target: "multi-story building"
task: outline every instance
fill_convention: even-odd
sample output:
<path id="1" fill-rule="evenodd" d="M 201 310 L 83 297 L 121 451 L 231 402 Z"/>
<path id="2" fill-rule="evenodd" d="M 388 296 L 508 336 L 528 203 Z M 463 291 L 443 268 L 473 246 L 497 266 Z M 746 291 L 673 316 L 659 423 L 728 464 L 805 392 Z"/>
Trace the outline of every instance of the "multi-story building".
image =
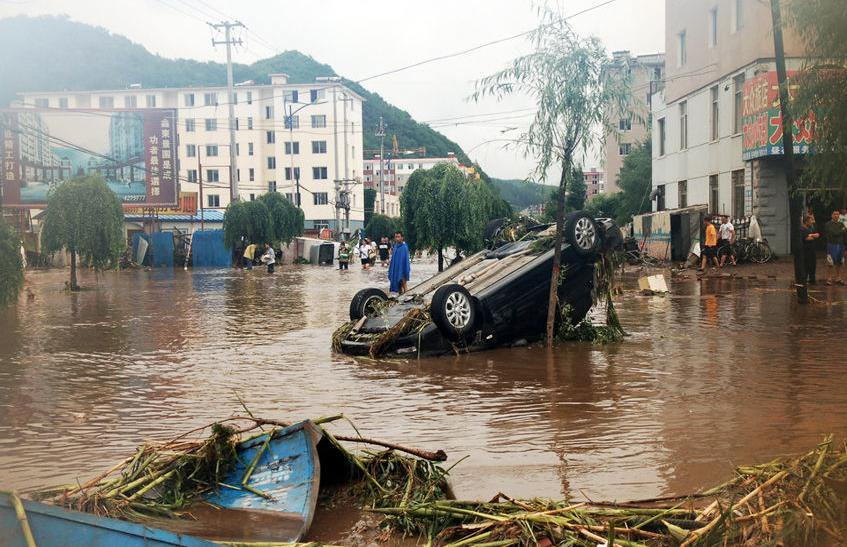
<path id="1" fill-rule="evenodd" d="M 272 74 L 268 85 L 259 85 L 249 82 L 235 87 L 236 168 L 234 174 L 240 199 L 251 200 L 269 191 L 281 192 L 294 203 L 299 189 L 301 206 L 306 217 L 306 229 L 337 228 L 336 219 L 344 226 L 344 211 L 338 214 L 336 200 L 349 204 L 349 229 L 354 230 L 362 226 L 364 218 L 363 169 L 362 97 L 336 81 L 293 84 L 285 74 Z M 203 183 L 203 207 L 224 209 L 230 201 L 229 125 L 226 87 L 144 88 L 133 86 L 127 89 L 53 92 L 30 92 L 19 94 L 24 107 L 46 108 L 113 109 L 176 108 L 178 113 L 178 168 L 181 192 L 199 192 L 201 178 Z"/>
<path id="2" fill-rule="evenodd" d="M 586 193 L 587 199 L 591 199 L 592 197 L 605 192 L 604 176 L 604 172 L 598 170 L 594 166 L 589 170 L 583 171 L 583 178 L 586 188 Z"/>
<path id="3" fill-rule="evenodd" d="M 757 215 L 763 233 L 776 253 L 789 253 L 788 194 L 777 147 L 757 147 L 758 136 L 772 137 L 781 122 L 777 109 L 768 117 L 767 96 L 774 93 L 775 71 L 772 17 L 769 3 L 746 0 L 666 0 L 666 37 L 667 65 L 664 89 L 655 94 L 652 102 L 653 210 L 708 204 L 709 212 L 729 215 L 736 218 Z M 801 39 L 787 27 L 784 31 L 786 57 L 789 70 L 800 67 L 804 51 Z"/>
<path id="4" fill-rule="evenodd" d="M 372 188 L 379 190 L 380 181 L 382 175 L 385 192 L 394 195 L 400 195 L 408 179 L 415 170 L 422 169 L 430 169 L 437 164 L 446 162 L 452 164 L 467 173 L 467 168 L 460 163 L 454 153 L 448 153 L 447 157 L 424 157 L 386 158 L 382 163 L 383 175 L 380 174 L 380 158 L 377 154 L 373 158 L 364 160 L 363 180 L 365 188 Z"/>
<path id="5" fill-rule="evenodd" d="M 665 65 L 665 55 L 661 53 L 633 56 L 627 51 L 613 52 L 613 70 L 629 73 L 633 94 L 633 111 L 618 115 L 616 120 L 617 130 L 605 136 L 604 165 L 605 192 L 615 193 L 620 190 L 617 183 L 619 174 L 625 158 L 633 147 L 645 141 L 648 137 L 651 97 L 660 87 L 664 77 Z"/>

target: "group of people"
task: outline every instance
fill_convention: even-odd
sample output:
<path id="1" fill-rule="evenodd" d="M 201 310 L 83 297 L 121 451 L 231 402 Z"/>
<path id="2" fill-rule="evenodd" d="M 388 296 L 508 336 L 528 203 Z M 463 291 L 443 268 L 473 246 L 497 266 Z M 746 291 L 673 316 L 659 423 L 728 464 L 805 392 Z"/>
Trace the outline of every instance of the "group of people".
<path id="1" fill-rule="evenodd" d="M 388 275 L 390 283 L 390 291 L 402 294 L 406 291 L 411 269 L 409 249 L 404 240 L 404 235 L 400 230 L 394 233 L 394 243 L 392 247 L 388 236 L 381 237 L 378 243 L 366 237 L 362 238 L 358 243 L 351 248 L 345 241 L 340 244 L 337 258 L 340 270 L 348 270 L 350 262 L 356 257 L 358 257 L 363 270 L 369 270 L 378 260 L 383 267 L 388 266 Z"/>
<path id="2" fill-rule="evenodd" d="M 711 216 L 704 217 L 705 231 L 705 240 L 703 249 L 701 255 L 701 264 L 700 271 L 704 270 L 711 262 L 716 267 L 722 268 L 725 266 L 728 258 L 733 267 L 737 265 L 737 259 L 734 245 L 736 241 L 736 231 L 734 226 L 727 215 L 722 215 L 720 227 L 716 227 Z"/>
<path id="3" fill-rule="evenodd" d="M 842 213 L 838 210 L 834 210 L 829 221 L 823 226 L 823 230 L 819 231 L 814 214 L 810 211 L 806 211 L 801 227 L 801 233 L 804 244 L 804 260 L 808 284 L 816 284 L 817 242 L 822 237 L 826 244 L 826 261 L 828 269 L 826 284 L 831 285 L 835 284 L 844 285 L 843 269 L 845 250 L 847 243 L 847 228 L 842 217 Z"/>
<path id="4" fill-rule="evenodd" d="M 261 262 L 266 265 L 268 274 L 272 274 L 275 270 L 276 254 L 270 243 L 264 243 L 264 252 L 260 258 Z M 259 246 L 254 243 L 252 243 L 246 246 L 242 258 L 242 266 L 248 270 L 252 270 L 256 252 Z"/>

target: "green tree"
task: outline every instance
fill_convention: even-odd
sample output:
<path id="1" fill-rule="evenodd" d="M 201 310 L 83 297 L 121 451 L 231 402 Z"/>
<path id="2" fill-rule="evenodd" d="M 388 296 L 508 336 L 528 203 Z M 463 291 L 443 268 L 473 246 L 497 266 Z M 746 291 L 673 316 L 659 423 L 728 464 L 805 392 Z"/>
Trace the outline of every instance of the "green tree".
<path id="1" fill-rule="evenodd" d="M 568 190 L 566 198 L 566 210 L 571 211 L 578 211 L 584 208 L 587 197 L 587 187 L 585 183 L 583 171 L 580 167 L 574 167 L 572 171 L 571 178 L 568 184 Z"/>
<path id="2" fill-rule="evenodd" d="M 427 246 L 421 240 L 418 228 L 419 207 L 422 200 L 425 188 L 428 184 L 430 176 L 427 170 L 419 169 L 412 173 L 408 179 L 400 198 L 401 212 L 405 241 L 412 252 Z"/>
<path id="3" fill-rule="evenodd" d="M 0 310 L 16 299 L 23 285 L 23 265 L 20 253 L 20 239 L 13 229 L 0 217 Z"/>
<path id="4" fill-rule="evenodd" d="M 278 241 L 289 245 L 294 238 L 302 235 L 304 231 L 304 214 L 301 208 L 296 207 L 287 199 L 277 192 L 269 192 L 259 197 L 258 201 L 264 203 L 268 210 L 271 220 L 272 234 L 271 241 Z M 259 210 L 258 214 L 263 214 Z"/>
<path id="5" fill-rule="evenodd" d="M 259 200 L 253 201 L 244 201 L 238 200 L 230 203 L 225 211 L 223 225 L 225 245 L 231 249 L 237 249 L 249 243 L 273 243 L 276 239 L 274 229 L 274 223 L 270 211 L 265 203 Z"/>
<path id="6" fill-rule="evenodd" d="M 76 263 L 78 255 L 84 264 L 97 270 L 114 266 L 126 246 L 124 236 L 124 216 L 120 200 L 101 177 L 89 176 L 72 179 L 60 185 L 50 193 L 41 236 L 46 252 L 54 252 L 64 248 L 70 253 L 70 290 L 79 291 Z"/>
<path id="7" fill-rule="evenodd" d="M 615 130 L 606 113 L 611 109 L 615 112 L 630 112 L 632 107 L 630 79 L 627 71 L 616 71 L 598 38 L 583 39 L 577 36 L 561 14 L 545 6 L 539 9 L 540 24 L 529 36 L 535 51 L 514 60 L 509 67 L 479 81 L 472 98 L 478 101 L 488 96 L 500 99 L 516 94 L 529 95 L 536 102 L 536 114 L 529 127 L 517 140 L 526 155 L 537 158 L 535 176 L 545 179 L 549 169 L 555 165 L 561 169 L 557 200 L 556 237 L 548 305 L 547 334 L 548 346 L 553 344 L 555 319 L 558 308 L 557 288 L 560 277 L 565 201 L 568 174 L 573 169 L 575 153 L 580 150 L 585 152 L 605 134 Z"/>
<path id="8" fill-rule="evenodd" d="M 789 104 L 793 119 L 807 121 L 810 112 L 814 112 L 815 121 L 814 130 L 815 147 L 814 153 L 807 156 L 807 165 L 800 180 L 800 186 L 816 191 L 826 198 L 835 187 L 847 196 L 847 175 L 844 168 L 847 163 L 847 96 L 843 93 L 847 85 L 847 4 L 841 0 L 790 0 L 784 17 L 806 44 L 807 60 L 800 73 L 791 83 L 796 84 L 797 94 Z"/>
<path id="9" fill-rule="evenodd" d="M 594 196 L 586 205 L 584 210 L 596 218 L 602 217 L 620 219 L 622 193 L 605 194 L 605 193 Z"/>
<path id="10" fill-rule="evenodd" d="M 395 231 L 403 229 L 403 223 L 402 219 L 389 217 L 381 214 L 373 214 L 365 227 L 365 232 L 370 239 L 377 242 L 383 236 L 392 237 Z"/>
<path id="11" fill-rule="evenodd" d="M 634 215 L 640 214 L 651 210 L 651 203 L 649 196 L 652 190 L 652 168 L 651 139 L 647 138 L 643 143 L 636 145 L 626 157 L 621 168 L 617 181 L 619 189 L 617 208 L 613 216 L 619 224 L 625 224 L 631 221 Z"/>
<path id="12" fill-rule="evenodd" d="M 376 213 L 375 208 L 375 203 L 377 192 L 374 188 L 364 188 L 364 223 L 366 226 L 368 225 L 372 215 Z"/>

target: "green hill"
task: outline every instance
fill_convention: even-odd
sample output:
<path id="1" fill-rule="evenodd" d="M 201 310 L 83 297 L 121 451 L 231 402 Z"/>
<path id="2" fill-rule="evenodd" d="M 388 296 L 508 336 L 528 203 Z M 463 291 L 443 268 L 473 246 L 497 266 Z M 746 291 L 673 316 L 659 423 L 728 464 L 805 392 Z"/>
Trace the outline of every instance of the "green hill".
<path id="1" fill-rule="evenodd" d="M 539 184 L 516 179 L 501 179 L 491 178 L 493 184 L 499 191 L 502 198 L 510 204 L 515 211 L 519 211 L 531 205 L 541 204 L 545 203 L 554 187 Z"/>
<path id="2" fill-rule="evenodd" d="M 226 84 L 225 64 L 184 59 L 168 59 L 151 53 L 142 46 L 102 28 L 71 21 L 66 17 L 17 17 L 0 19 L 0 105 L 7 106 L 17 92 L 124 88 L 133 83 L 142 83 L 144 87 L 175 87 Z M 345 79 L 345 84 L 365 98 L 363 110 L 364 144 L 366 150 L 379 149 L 379 142 L 373 134 L 379 117 L 383 117 L 389 128 L 388 135 L 395 134 L 404 149 L 425 147 L 428 156 L 444 156 L 453 151 L 463 163 L 471 163 L 460 146 L 426 125 L 418 123 L 406 112 L 390 104 L 377 94 Z M 315 77 L 337 75 L 331 67 L 297 51 L 288 51 L 250 64 L 234 64 L 235 81 L 254 80 L 258 83 L 269 83 L 268 73 L 288 73 L 291 83 L 313 82 Z"/>

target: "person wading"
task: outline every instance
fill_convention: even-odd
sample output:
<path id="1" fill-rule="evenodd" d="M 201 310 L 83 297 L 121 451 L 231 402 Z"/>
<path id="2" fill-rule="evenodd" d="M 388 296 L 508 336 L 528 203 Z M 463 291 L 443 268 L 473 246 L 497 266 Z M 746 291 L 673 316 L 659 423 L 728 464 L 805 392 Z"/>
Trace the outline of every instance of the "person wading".
<path id="1" fill-rule="evenodd" d="M 388 275 L 390 283 L 390 292 L 405 293 L 407 289 L 407 283 L 410 278 L 410 260 L 408 246 L 405 244 L 402 232 L 398 231 L 394 234 L 395 243 L 391 255 Z"/>
<path id="2" fill-rule="evenodd" d="M 831 220 L 827 222 L 823 229 L 823 233 L 827 246 L 827 261 L 829 268 L 829 272 L 827 281 L 827 285 L 837 284 L 844 285 L 842 274 L 844 255 L 845 240 L 847 240 L 847 229 L 844 224 L 840 222 L 840 211 L 834 210 L 831 216 Z"/>
<path id="3" fill-rule="evenodd" d="M 346 243 L 341 243 L 339 249 L 338 257 L 339 267 L 340 270 L 348 270 L 349 266 L 350 255 L 350 251 Z"/>
<path id="4" fill-rule="evenodd" d="M 275 252 L 270 244 L 265 244 L 265 252 L 261 258 L 262 262 L 267 265 L 267 271 L 269 274 L 273 274 L 275 270 Z"/>
<path id="5" fill-rule="evenodd" d="M 808 284 L 812 285 L 816 284 L 816 264 L 817 260 L 816 253 L 816 247 L 820 234 L 817 228 L 814 214 L 810 213 L 805 217 L 801 226 L 801 233 L 803 240 L 803 254 Z"/>
<path id="6" fill-rule="evenodd" d="M 387 236 L 382 236 L 378 248 L 379 258 L 383 267 L 387 266 L 389 258 L 390 250 L 390 244 L 389 240 Z"/>
<path id="7" fill-rule="evenodd" d="M 253 263 L 257 246 L 255 243 L 250 243 L 245 249 L 242 259 L 242 266 L 248 270 L 253 270 Z"/>

